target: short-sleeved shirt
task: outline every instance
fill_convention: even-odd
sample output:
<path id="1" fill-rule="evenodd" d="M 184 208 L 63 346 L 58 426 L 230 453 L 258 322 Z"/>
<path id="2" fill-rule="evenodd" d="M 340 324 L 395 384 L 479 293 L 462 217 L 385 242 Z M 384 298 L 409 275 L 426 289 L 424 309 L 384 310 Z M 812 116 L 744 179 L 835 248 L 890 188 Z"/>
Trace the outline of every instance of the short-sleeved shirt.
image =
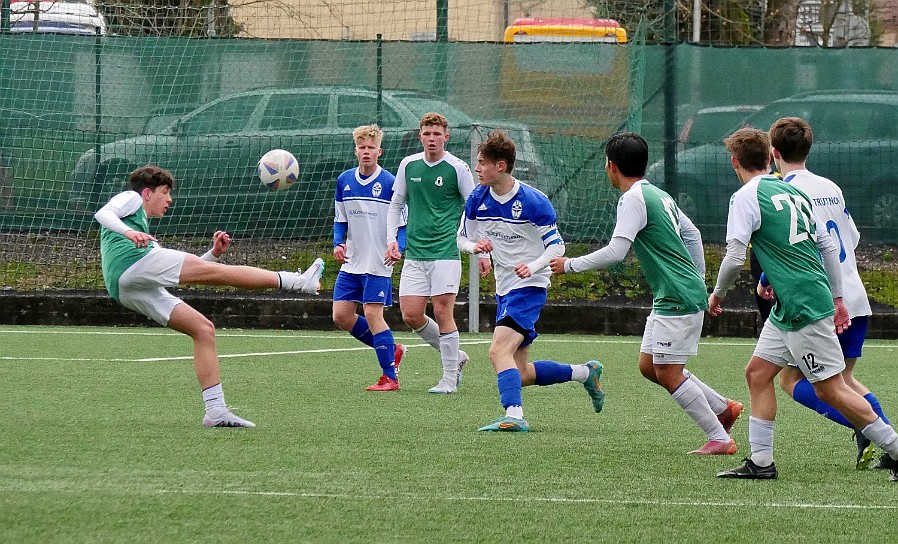
<path id="1" fill-rule="evenodd" d="M 759 261 L 776 294 L 776 300 L 769 318 L 772 324 L 781 330 L 792 331 L 799 330 L 808 324 L 834 314 L 834 304 L 827 276 L 820 259 L 816 241 L 817 217 L 814 213 L 810 199 L 796 187 L 773 176 L 755 177 L 742 186 L 731 198 L 726 237 L 728 243 L 735 238 L 747 246 L 750 242 Z"/>
<path id="2" fill-rule="evenodd" d="M 499 196 L 488 186 L 477 186 L 466 201 L 463 221 L 459 234 L 475 242 L 480 239 L 488 239 L 494 247 L 491 252 L 496 280 L 496 294 L 502 296 L 515 289 L 526 287 L 536 287 L 547 288 L 550 284 L 551 270 L 547 267 L 541 270 L 533 270 L 529 278 L 519 278 L 515 272 L 515 267 L 522 262 L 531 262 L 539 258 L 549 246 L 564 243 L 557 229 L 557 214 L 546 195 L 530 186 L 515 179 L 513 188 L 509 193 Z"/>
<path id="3" fill-rule="evenodd" d="M 437 163 L 427 163 L 422 152 L 405 158 L 399 165 L 393 190 L 405 194 L 408 208 L 408 219 L 406 232 L 407 246 L 405 257 L 413 260 L 428 261 L 452 259 L 461 259 L 456 244 L 457 229 L 465 200 L 474 188 L 474 181 L 469 167 L 464 161 L 447 152 Z"/>
<path id="4" fill-rule="evenodd" d="M 383 263 L 387 247 L 387 215 L 393 192 L 394 175 L 378 166 L 375 173 L 364 179 L 355 167 L 344 172 L 337 179 L 335 202 L 335 222 L 345 222 L 348 226 L 346 244 L 348 261 L 341 266 L 341 271 L 354 274 L 367 274 L 390 277 L 394 268 Z M 400 225 L 406 224 L 403 216 Z"/>
<path id="5" fill-rule="evenodd" d="M 644 179 L 632 185 L 619 199 L 617 211 L 617 221 L 612 237 L 620 236 L 632 242 L 634 251 L 653 295 L 653 310 L 659 315 L 686 315 L 707 309 L 707 292 L 704 282 L 693 261 L 680 235 L 679 209 L 671 196 Z"/>
<path id="6" fill-rule="evenodd" d="M 148 254 L 153 247 L 159 247 L 153 240 L 145 248 L 136 247 L 134 242 L 124 236 L 105 227 L 100 228 L 100 238 L 101 266 L 106 289 L 112 298 L 119 301 L 119 280 L 124 272 L 135 263 Z M 126 191 L 113 197 L 105 207 L 114 211 L 129 228 L 135 231 L 149 234 L 147 217 L 142 205 L 142 199 L 136 191 Z"/>

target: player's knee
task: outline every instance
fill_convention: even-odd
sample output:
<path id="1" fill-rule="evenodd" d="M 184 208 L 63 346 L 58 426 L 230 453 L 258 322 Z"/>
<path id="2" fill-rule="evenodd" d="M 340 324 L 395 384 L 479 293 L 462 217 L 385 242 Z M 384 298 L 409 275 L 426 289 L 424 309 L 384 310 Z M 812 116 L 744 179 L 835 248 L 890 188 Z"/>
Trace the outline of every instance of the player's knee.
<path id="1" fill-rule="evenodd" d="M 354 313 L 350 316 L 345 312 L 335 309 L 333 310 L 332 316 L 333 322 L 340 328 L 347 331 L 351 330 L 354 325 L 356 319 L 356 315 Z"/>
<path id="2" fill-rule="evenodd" d="M 209 319 L 202 315 L 201 319 L 198 319 L 194 326 L 194 331 L 193 338 L 198 341 L 202 340 L 211 341 L 215 341 L 216 331 L 215 326 Z"/>

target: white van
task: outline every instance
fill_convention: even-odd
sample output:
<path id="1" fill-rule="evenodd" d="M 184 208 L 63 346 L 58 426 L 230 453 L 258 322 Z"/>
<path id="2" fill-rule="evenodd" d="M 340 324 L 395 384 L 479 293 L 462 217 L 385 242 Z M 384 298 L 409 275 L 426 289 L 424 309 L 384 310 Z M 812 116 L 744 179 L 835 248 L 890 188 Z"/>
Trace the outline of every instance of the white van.
<path id="1" fill-rule="evenodd" d="M 17 1 L 10 4 L 10 33 L 27 33 L 31 32 L 46 33 L 97 35 L 107 35 L 108 27 L 105 19 L 91 3 L 61 2 L 49 1 L 35 2 Z"/>

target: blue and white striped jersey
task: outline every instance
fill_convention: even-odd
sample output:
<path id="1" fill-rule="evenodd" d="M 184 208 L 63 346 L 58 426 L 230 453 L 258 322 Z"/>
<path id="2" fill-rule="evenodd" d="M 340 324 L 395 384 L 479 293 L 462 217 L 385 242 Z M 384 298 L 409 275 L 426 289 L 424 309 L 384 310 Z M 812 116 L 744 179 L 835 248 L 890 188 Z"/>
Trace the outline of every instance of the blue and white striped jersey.
<path id="1" fill-rule="evenodd" d="M 551 271 L 548 267 L 549 258 L 563 253 L 564 243 L 556 227 L 557 215 L 547 196 L 538 190 L 515 179 L 514 189 L 499 197 L 490 187 L 478 185 L 467 199 L 458 236 L 474 243 L 481 239 L 487 239 L 493 244 L 492 257 L 497 285 L 495 294 L 504 295 L 514 289 L 530 286 L 547 288 L 550 284 Z M 531 265 L 531 278 L 518 278 L 514 268 L 521 263 Z"/>

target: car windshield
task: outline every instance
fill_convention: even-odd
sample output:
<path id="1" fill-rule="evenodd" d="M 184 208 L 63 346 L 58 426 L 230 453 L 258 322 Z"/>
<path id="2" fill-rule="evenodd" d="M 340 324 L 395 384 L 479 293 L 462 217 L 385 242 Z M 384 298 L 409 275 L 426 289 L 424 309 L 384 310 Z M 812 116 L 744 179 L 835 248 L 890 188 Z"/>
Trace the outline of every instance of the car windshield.
<path id="1" fill-rule="evenodd" d="M 420 117 L 429 112 L 436 112 L 442 114 L 448 121 L 450 127 L 467 126 L 472 125 L 472 120 L 468 115 L 448 104 L 438 99 L 418 96 L 413 96 L 397 95 L 397 100 L 401 101 L 415 116 Z"/>

